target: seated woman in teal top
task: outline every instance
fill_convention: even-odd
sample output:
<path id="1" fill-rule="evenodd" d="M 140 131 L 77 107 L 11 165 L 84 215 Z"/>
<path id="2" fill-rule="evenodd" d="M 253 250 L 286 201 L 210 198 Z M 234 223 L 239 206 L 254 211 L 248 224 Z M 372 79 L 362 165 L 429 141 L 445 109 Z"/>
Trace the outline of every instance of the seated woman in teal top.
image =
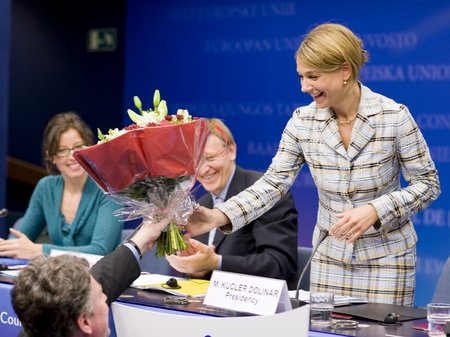
<path id="1" fill-rule="evenodd" d="M 49 254 L 52 249 L 64 250 L 101 255 L 105 255 L 112 251 L 120 244 L 123 225 L 112 213 L 121 207 L 104 194 L 101 190 L 72 156 L 73 152 L 85 145 L 89 146 L 93 144 L 93 133 L 75 112 L 59 113 L 51 119 L 44 132 L 43 147 L 44 162 L 50 174 L 39 181 L 30 200 L 29 206 L 23 218 L 18 231 L 14 229 L 9 229 L 17 238 L 6 240 L 0 239 L 0 256 L 5 256 L 23 259 L 31 259 L 43 254 Z M 41 243 L 34 243 L 46 225 L 52 244 Z"/>

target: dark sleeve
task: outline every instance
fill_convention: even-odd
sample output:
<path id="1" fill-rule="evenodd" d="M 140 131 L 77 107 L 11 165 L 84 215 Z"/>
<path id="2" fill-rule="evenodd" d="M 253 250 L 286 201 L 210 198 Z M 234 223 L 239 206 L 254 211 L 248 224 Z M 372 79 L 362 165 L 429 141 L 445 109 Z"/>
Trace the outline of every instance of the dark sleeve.
<path id="1" fill-rule="evenodd" d="M 28 337 L 28 336 L 24 329 L 22 328 L 17 337 Z"/>
<path id="2" fill-rule="evenodd" d="M 222 254 L 222 270 L 227 271 L 261 276 L 286 280 L 288 282 L 296 275 L 297 267 L 297 239 L 298 215 L 292 195 L 289 191 L 282 199 L 273 206 L 270 210 L 260 217 L 252 222 L 250 226 L 245 226 L 235 233 L 229 235 L 236 236 L 233 240 L 227 253 L 221 252 L 219 248 L 218 254 Z M 245 251 L 246 247 L 253 247 L 251 254 L 237 251 L 238 247 L 242 247 Z"/>
<path id="3" fill-rule="evenodd" d="M 134 255 L 128 247 L 121 245 L 112 252 L 101 259 L 92 267 L 91 272 L 94 278 L 102 285 L 103 291 L 106 295 L 108 305 L 119 297 L 131 284 L 135 280 L 140 276 L 140 266 Z"/>

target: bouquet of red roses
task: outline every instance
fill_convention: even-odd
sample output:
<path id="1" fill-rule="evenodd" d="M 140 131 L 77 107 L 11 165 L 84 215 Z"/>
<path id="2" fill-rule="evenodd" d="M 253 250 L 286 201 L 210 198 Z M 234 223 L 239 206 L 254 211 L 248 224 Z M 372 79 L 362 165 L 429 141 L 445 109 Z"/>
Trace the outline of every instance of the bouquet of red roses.
<path id="1" fill-rule="evenodd" d="M 135 95 L 134 102 L 140 113 L 128 110 L 128 114 L 134 123 L 121 130 L 117 129 L 111 130 L 105 136 L 98 130 L 99 143 L 95 145 L 76 151 L 73 156 L 105 193 L 118 203 L 127 206 L 116 213 L 123 221 L 144 218 L 150 222 L 168 224 L 158 240 L 156 253 L 159 257 L 186 249 L 187 245 L 177 227 L 185 224 L 195 208 L 196 203 L 190 191 L 194 185 L 198 171 L 203 161 L 203 152 L 210 131 L 206 120 L 201 118 L 192 118 L 187 111 L 179 109 L 175 115 L 168 115 L 167 103 L 160 99 L 160 92 L 156 90 L 154 96 L 154 109 L 143 110 L 141 100 Z"/>

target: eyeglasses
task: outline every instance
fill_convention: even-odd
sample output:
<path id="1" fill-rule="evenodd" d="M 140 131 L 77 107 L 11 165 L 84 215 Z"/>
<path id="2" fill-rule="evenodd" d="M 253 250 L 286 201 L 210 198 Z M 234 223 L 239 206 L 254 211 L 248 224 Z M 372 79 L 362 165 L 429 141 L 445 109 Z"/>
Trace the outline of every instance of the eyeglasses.
<path id="1" fill-rule="evenodd" d="M 72 148 L 70 148 L 60 149 L 56 151 L 56 156 L 61 158 L 64 157 L 68 156 L 74 152 L 79 150 L 86 146 L 84 145 L 86 144 L 80 144 L 82 145 L 78 145 Z"/>
<path id="2" fill-rule="evenodd" d="M 229 147 L 227 146 L 225 146 L 222 150 L 214 154 L 206 155 L 205 156 L 205 162 L 211 163 L 212 162 L 216 161 L 220 161 L 228 157 L 229 153 Z"/>

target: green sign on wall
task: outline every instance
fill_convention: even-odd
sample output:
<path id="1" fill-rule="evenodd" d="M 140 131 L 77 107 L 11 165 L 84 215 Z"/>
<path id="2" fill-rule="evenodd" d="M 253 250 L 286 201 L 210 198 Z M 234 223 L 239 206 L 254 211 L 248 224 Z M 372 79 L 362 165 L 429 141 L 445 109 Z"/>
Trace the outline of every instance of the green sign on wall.
<path id="1" fill-rule="evenodd" d="M 101 29 L 89 29 L 87 37 L 87 50 L 91 52 L 99 52 L 112 51 L 116 50 L 117 44 L 117 32 L 116 28 L 103 28 Z"/>

